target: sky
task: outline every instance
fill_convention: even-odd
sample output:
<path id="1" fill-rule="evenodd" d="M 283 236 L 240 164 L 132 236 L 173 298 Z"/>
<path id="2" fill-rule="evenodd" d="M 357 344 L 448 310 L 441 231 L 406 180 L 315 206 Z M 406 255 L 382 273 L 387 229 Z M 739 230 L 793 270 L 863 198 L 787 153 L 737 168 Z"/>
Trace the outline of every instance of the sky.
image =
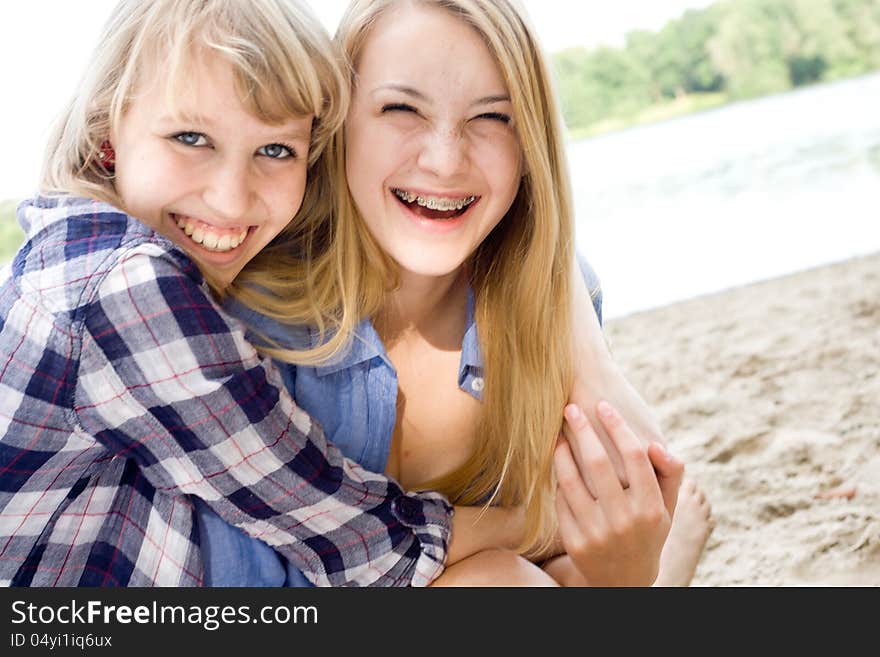
<path id="1" fill-rule="evenodd" d="M 86 2 L 66 0 L 3 0 L 0 4 L 0 26 L 4 27 L 0 43 L 0 81 L 5 94 L 0 109 L 0 145 L 4 154 L 0 161 L 0 200 L 26 197 L 35 190 L 49 127 L 74 90 L 105 20 L 116 0 L 90 0 Z M 573 46 L 622 45 L 625 34 L 632 29 L 658 29 L 668 20 L 679 16 L 688 8 L 706 7 L 713 0 L 523 0 L 545 49 L 551 52 Z M 326 27 L 332 32 L 348 0 L 310 0 L 310 4 Z"/>

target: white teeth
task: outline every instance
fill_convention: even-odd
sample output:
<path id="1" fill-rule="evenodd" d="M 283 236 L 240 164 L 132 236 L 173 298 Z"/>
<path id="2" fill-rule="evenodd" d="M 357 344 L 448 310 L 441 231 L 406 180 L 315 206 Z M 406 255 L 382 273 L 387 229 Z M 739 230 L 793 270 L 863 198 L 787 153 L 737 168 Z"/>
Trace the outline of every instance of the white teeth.
<path id="1" fill-rule="evenodd" d="M 200 244 L 207 249 L 218 252 L 225 252 L 237 248 L 246 238 L 248 233 L 248 229 L 243 229 L 238 235 L 234 235 L 227 232 L 220 235 L 214 232 L 210 227 L 206 229 L 203 225 L 197 225 L 188 221 L 182 217 L 178 217 L 177 222 L 177 226 L 196 243 Z"/>
<path id="2" fill-rule="evenodd" d="M 400 198 L 408 203 L 416 202 L 420 206 L 435 210 L 443 211 L 460 210 L 469 205 L 476 199 L 476 196 L 470 196 L 458 199 L 445 197 L 423 196 L 417 195 L 411 192 L 399 189 L 394 189 L 393 192 Z"/>

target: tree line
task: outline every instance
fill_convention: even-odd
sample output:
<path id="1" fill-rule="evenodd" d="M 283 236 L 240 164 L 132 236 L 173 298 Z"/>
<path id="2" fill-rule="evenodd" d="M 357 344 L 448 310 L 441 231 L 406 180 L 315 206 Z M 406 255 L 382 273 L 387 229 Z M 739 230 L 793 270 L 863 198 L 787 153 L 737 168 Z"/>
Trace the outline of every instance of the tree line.
<path id="1" fill-rule="evenodd" d="M 809 84 L 854 76 L 880 69 L 880 0 L 725 0 L 701 9 L 691 9 L 656 32 L 634 31 L 627 35 L 624 48 L 571 48 L 552 55 L 566 124 L 574 135 L 588 134 L 648 119 L 652 108 L 678 106 L 681 111 L 774 93 Z"/>

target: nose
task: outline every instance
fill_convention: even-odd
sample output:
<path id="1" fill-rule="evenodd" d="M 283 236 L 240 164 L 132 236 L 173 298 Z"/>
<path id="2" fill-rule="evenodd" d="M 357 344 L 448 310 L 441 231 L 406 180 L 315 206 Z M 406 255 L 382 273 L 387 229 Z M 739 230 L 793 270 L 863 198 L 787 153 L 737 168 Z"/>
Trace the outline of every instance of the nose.
<path id="1" fill-rule="evenodd" d="M 463 171 L 467 161 L 467 145 L 461 134 L 457 130 L 447 129 L 434 131 L 426 135 L 425 141 L 419 154 L 418 163 L 420 167 L 441 178 L 451 178 Z"/>
<path id="2" fill-rule="evenodd" d="M 220 218 L 235 221 L 239 220 L 247 215 L 255 197 L 255 172 L 251 171 L 250 162 L 229 157 L 217 162 L 210 173 L 203 195 L 203 199 L 210 209 Z"/>

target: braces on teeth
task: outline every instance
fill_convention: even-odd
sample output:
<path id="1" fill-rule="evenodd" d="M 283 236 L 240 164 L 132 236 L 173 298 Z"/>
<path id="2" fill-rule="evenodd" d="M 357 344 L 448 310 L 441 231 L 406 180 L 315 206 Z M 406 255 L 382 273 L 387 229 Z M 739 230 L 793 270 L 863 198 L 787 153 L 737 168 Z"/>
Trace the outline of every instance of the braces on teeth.
<path id="1" fill-rule="evenodd" d="M 423 197 L 410 192 L 394 188 L 393 192 L 405 202 L 410 203 L 414 201 L 419 205 L 429 209 L 441 211 L 460 210 L 472 203 L 476 198 L 476 196 L 469 196 L 462 199 L 441 198 L 431 197 Z"/>

